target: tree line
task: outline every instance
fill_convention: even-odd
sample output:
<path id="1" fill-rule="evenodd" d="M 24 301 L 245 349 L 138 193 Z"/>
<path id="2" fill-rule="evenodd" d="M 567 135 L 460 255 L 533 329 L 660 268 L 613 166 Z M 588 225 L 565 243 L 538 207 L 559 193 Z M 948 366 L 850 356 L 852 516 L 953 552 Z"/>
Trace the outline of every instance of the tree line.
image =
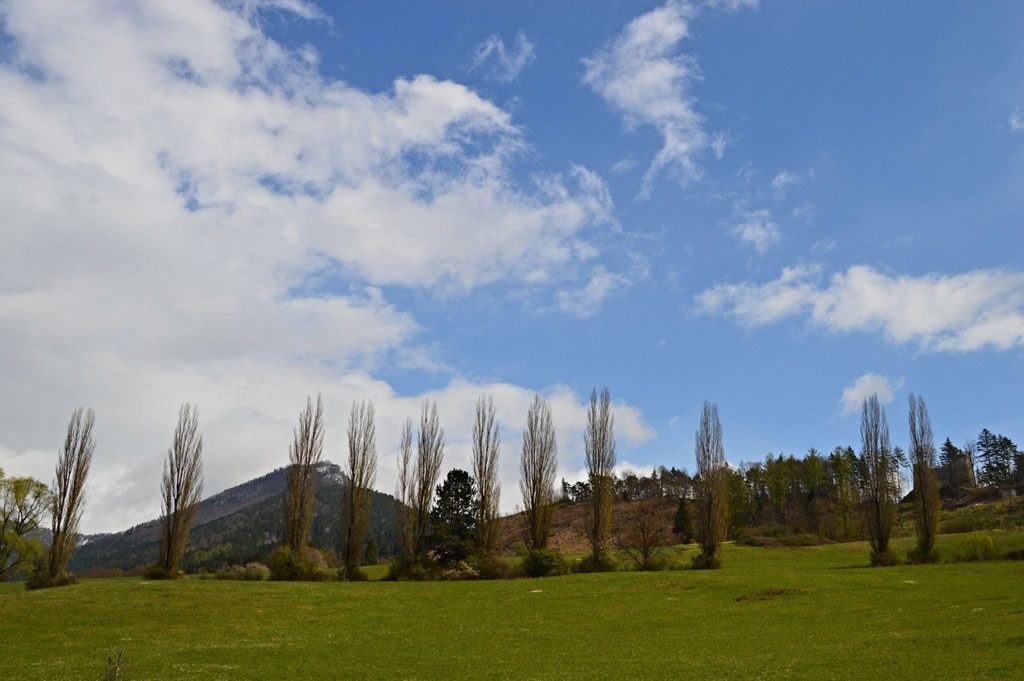
<path id="1" fill-rule="evenodd" d="M 977 440 L 956 448 L 948 438 L 937 453 L 927 408 L 922 397 L 909 395 L 908 451 L 892 445 L 885 410 L 874 394 L 862 404 L 859 455 L 850 447 L 837 447 L 826 457 L 813 448 L 802 458 L 767 455 L 764 461 L 731 466 L 726 461 L 717 405 L 705 402 L 695 436 L 696 473 L 661 467 L 648 476 L 615 473 L 616 448 L 610 392 L 593 389 L 583 438 L 587 479 L 571 485 L 562 480 L 560 494 L 555 491 L 558 452 L 551 407 L 540 394 L 530 403 L 522 436 L 519 465 L 528 574 L 552 574 L 564 569 L 564 561 L 548 548 L 553 510 L 558 503 L 573 502 L 586 504 L 585 532 L 591 549 L 582 569 L 613 569 L 609 550 L 620 549 L 644 567 L 665 539 L 658 530 L 665 522 L 643 503 L 630 520 L 626 541 L 612 542 L 611 511 L 616 500 L 644 502 L 668 497 L 679 499 L 673 525 L 681 538 L 696 540 L 700 550 L 692 565 L 699 569 L 719 566 L 721 544 L 750 527 L 771 524 L 841 540 L 868 536 L 873 564 L 891 564 L 897 560 L 889 548 L 902 486 L 901 470 L 909 471 L 918 543 L 910 560 L 934 561 L 942 491 L 964 487 L 1012 488 L 1024 484 L 1024 455 L 1009 438 L 983 429 Z M 470 471 L 452 470 L 440 484 L 446 442 L 436 403 L 424 401 L 416 429 L 408 418 L 401 431 L 395 505 L 401 548 L 391 567 L 391 578 L 418 578 L 437 568 L 473 558 L 487 569 L 499 570 L 495 555 L 501 501 L 497 473 L 502 442 L 493 398 L 483 395 L 476 402 Z M 29 573 L 29 588 L 61 585 L 74 580 L 65 569 L 78 540 L 87 479 L 95 448 L 93 410 L 77 409 L 71 416 L 51 487 L 29 478 L 0 478 L 0 580 Z M 323 459 L 324 411 L 320 395 L 302 410 L 289 447 L 282 544 L 270 557 L 272 574 L 281 579 L 313 578 L 324 561 L 310 545 L 317 468 Z M 196 408 L 182 404 L 160 481 L 162 505 L 158 562 L 146 572 L 151 579 L 181 576 L 179 568 L 203 489 L 202 439 Z M 367 525 L 377 467 L 375 411 L 372 402 L 356 400 L 349 415 L 340 516 L 342 579 L 363 580 Z M 49 546 L 39 540 L 36 531 L 47 514 L 50 520 Z"/>

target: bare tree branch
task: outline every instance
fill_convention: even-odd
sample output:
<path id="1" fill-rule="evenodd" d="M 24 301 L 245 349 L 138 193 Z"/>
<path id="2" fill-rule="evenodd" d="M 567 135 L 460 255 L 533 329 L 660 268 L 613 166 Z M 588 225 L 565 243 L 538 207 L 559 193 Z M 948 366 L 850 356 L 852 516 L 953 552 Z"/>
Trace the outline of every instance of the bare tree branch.
<path id="1" fill-rule="evenodd" d="M 322 458 L 323 448 L 323 409 L 321 397 L 318 393 L 315 410 L 311 398 L 307 397 L 307 406 L 300 414 L 298 427 L 294 432 L 293 442 L 289 450 L 290 465 L 287 477 L 287 489 L 285 523 L 285 542 L 293 551 L 299 551 L 307 546 L 311 529 L 316 483 L 316 469 Z"/>
<path id="2" fill-rule="evenodd" d="M 493 399 L 489 396 L 482 396 L 477 400 L 472 437 L 472 473 L 478 491 L 477 508 L 477 549 L 483 553 L 489 553 L 494 550 L 497 537 L 500 490 L 497 473 L 500 442 L 500 438 Z"/>
<path id="3" fill-rule="evenodd" d="M 725 541 L 728 524 L 728 471 L 722 438 L 722 430 L 716 405 L 705 401 L 696 438 L 695 453 L 697 469 L 697 476 L 694 480 L 695 535 L 702 552 L 695 563 L 701 567 L 717 567 L 721 545 Z"/>
<path id="4" fill-rule="evenodd" d="M 938 533 L 941 502 L 940 503 L 938 478 L 935 468 L 935 448 L 930 419 L 923 397 L 910 393 L 909 401 L 910 458 L 913 476 L 915 520 L 918 542 L 912 558 L 920 562 L 930 562 L 936 560 L 935 545 Z"/>
<path id="5" fill-rule="evenodd" d="M 898 468 L 893 456 L 885 411 L 875 394 L 864 400 L 862 408 L 861 431 L 862 502 L 867 522 L 869 538 L 872 551 L 872 561 L 877 564 L 890 562 L 889 542 L 893 527 L 898 497 Z"/>
<path id="6" fill-rule="evenodd" d="M 532 550 L 546 549 L 548 540 L 554 495 L 554 485 L 557 466 L 557 448 L 550 406 L 540 395 L 536 395 L 528 411 L 526 427 L 523 432 L 523 440 L 520 469 L 521 476 L 520 483 L 528 526 L 527 542 Z"/>
<path id="7" fill-rule="evenodd" d="M 187 403 L 180 407 L 172 445 L 167 454 L 161 484 L 163 507 L 160 522 L 161 536 L 159 550 L 159 565 L 172 576 L 185 551 L 191 526 L 199 506 L 203 488 L 202 435 L 198 433 L 198 409 L 194 409 Z"/>
<path id="8" fill-rule="evenodd" d="M 68 426 L 64 445 L 58 456 L 51 509 L 51 544 L 48 564 L 49 580 L 53 582 L 64 575 L 66 566 L 77 544 L 79 524 L 84 506 L 86 481 L 95 448 L 95 441 L 92 434 L 95 418 L 93 410 L 79 408 L 74 411 Z"/>
<path id="9" fill-rule="evenodd" d="M 353 402 L 348 427 L 348 441 L 349 453 L 346 465 L 342 504 L 343 508 L 342 526 L 345 571 L 347 579 L 357 579 L 362 575 L 359 571 L 361 551 L 369 519 L 372 500 L 372 487 L 375 481 L 377 461 L 376 446 L 375 415 L 373 404 L 368 402 Z"/>
<path id="10" fill-rule="evenodd" d="M 587 530 L 594 558 L 599 559 L 605 550 L 611 530 L 612 507 L 614 499 L 614 468 L 616 461 L 616 452 L 614 436 L 614 417 L 611 412 L 609 390 L 605 387 L 598 398 L 596 388 L 592 391 L 587 417 L 587 424 L 584 437 L 585 451 L 585 459 L 591 491 Z"/>

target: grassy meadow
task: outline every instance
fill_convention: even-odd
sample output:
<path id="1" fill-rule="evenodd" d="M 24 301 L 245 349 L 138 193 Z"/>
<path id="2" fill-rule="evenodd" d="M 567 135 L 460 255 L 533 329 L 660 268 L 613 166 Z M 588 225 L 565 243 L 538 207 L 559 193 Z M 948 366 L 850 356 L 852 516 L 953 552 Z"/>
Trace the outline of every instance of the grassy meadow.
<path id="1" fill-rule="evenodd" d="M 1024 562 L 1002 561 L 868 569 L 865 543 L 799 548 L 725 547 L 723 570 L 713 571 L 624 572 L 488 582 L 386 583 L 289 583 L 210 581 L 145 582 L 138 579 L 85 580 L 71 587 L 26 592 L 21 584 L 0 584 L 0 677 L 23 680 L 101 679 L 105 646 L 124 647 L 132 679 L 669 679 L 1019 679 L 1024 677 Z M 990 532 L 999 550 L 1024 544 L 1021 531 Z M 939 547 L 948 556 L 954 554 L 960 537 L 944 534 Z M 894 548 L 906 554 L 914 540 L 898 539 Z M 694 554 L 694 547 L 679 547 L 680 560 Z"/>

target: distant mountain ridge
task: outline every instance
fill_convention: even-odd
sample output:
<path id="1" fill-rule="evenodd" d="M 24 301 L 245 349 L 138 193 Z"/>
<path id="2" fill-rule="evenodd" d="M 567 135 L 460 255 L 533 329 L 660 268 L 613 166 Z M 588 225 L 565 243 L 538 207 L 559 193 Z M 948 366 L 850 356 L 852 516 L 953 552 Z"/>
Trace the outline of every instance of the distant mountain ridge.
<path id="1" fill-rule="evenodd" d="M 201 568 L 216 569 L 225 565 L 262 560 L 281 542 L 287 467 L 282 467 L 272 472 L 223 491 L 202 501 L 190 534 L 189 546 L 181 566 L 189 571 Z M 68 566 L 73 572 L 82 572 L 97 568 L 118 568 L 126 570 L 155 562 L 158 554 L 159 520 L 153 519 L 121 532 L 83 537 Z M 329 553 L 336 553 L 340 544 L 341 493 L 344 476 L 339 466 L 328 461 L 319 465 L 312 534 L 312 545 Z M 373 537 L 381 555 L 392 555 L 399 548 L 393 496 L 374 491 L 367 537 Z"/>

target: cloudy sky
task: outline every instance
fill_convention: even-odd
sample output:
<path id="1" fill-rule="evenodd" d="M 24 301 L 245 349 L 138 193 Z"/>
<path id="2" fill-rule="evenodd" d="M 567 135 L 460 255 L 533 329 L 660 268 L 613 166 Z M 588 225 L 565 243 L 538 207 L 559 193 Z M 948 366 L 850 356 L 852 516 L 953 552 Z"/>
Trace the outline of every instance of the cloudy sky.
<path id="1" fill-rule="evenodd" d="M 503 507 L 515 507 L 520 429 L 534 391 L 552 400 L 563 476 L 576 479 L 582 466 L 583 405 L 592 387 L 608 385 L 615 400 L 620 462 L 639 471 L 660 464 L 693 467 L 693 433 L 702 400 L 719 403 L 730 462 L 857 443 L 858 403 L 873 391 L 887 403 L 896 443 L 905 441 L 906 392 L 925 395 L 938 437 L 962 442 L 985 427 L 1024 440 L 1024 41 L 1024 4 L 739 0 L 524 3 L 315 3 L 309 0 L 0 1 L 0 468 L 49 481 L 68 417 L 79 404 L 95 408 L 97 446 L 83 530 L 115 531 L 157 515 L 159 472 L 181 401 L 200 405 L 209 494 L 286 464 L 292 426 L 308 394 L 323 393 L 327 419 L 326 457 L 340 462 L 351 400 L 370 397 L 377 407 L 381 491 L 392 491 L 399 426 L 426 398 L 437 399 L 449 442 L 445 467 L 466 466 L 473 402 L 481 392 L 494 395 L 502 427 Z"/>

